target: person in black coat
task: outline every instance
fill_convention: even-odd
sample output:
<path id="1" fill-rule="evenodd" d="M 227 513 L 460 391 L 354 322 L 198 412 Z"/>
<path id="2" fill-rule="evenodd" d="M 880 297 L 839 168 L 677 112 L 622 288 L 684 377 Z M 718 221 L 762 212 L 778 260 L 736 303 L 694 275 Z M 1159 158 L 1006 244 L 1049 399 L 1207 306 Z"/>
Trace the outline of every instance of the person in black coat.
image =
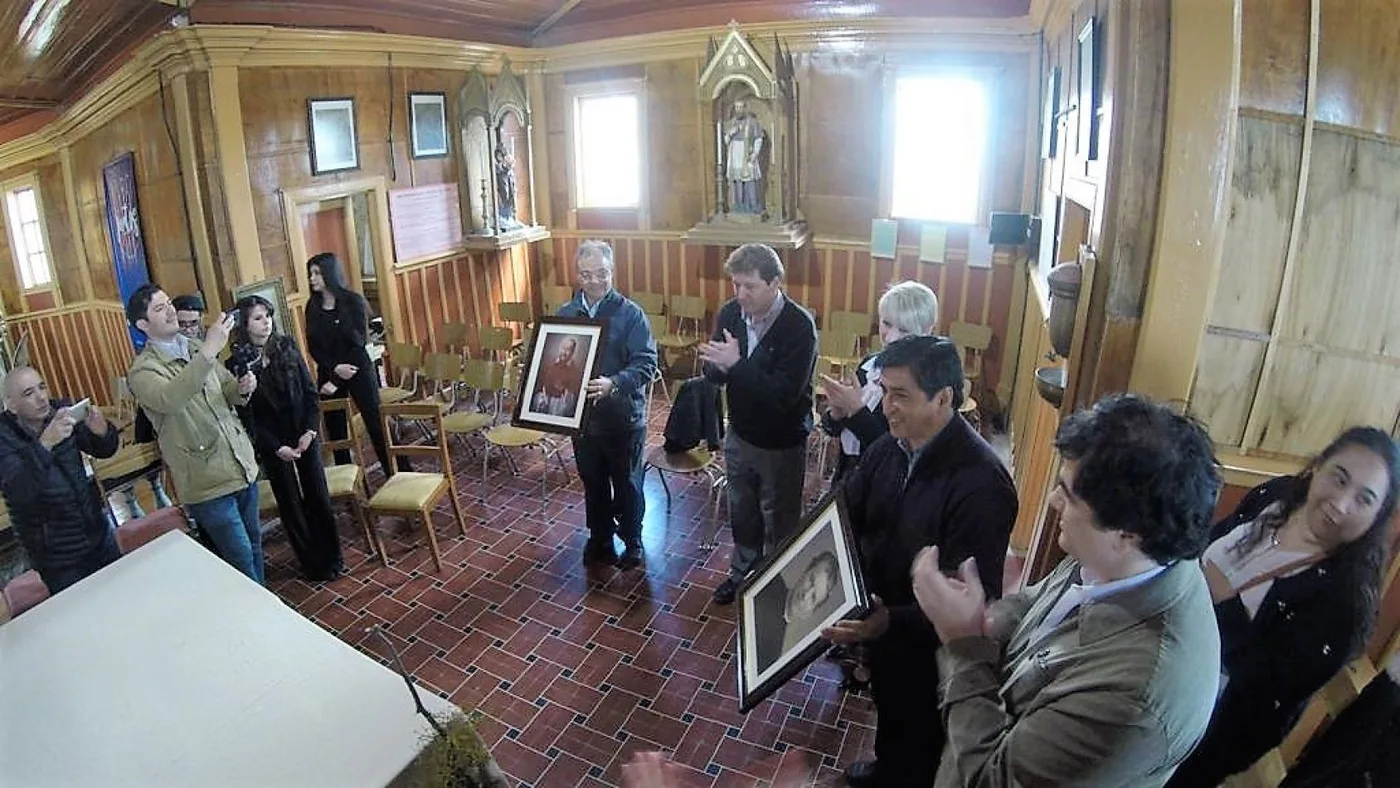
<path id="1" fill-rule="evenodd" d="M 1222 645 L 1221 688 L 1205 738 L 1172 777 L 1169 786 L 1214 786 L 1245 769 L 1282 741 L 1313 693 L 1364 649 L 1376 619 L 1387 552 L 1387 529 L 1400 492 L 1400 450 L 1385 431 L 1359 426 L 1343 432 L 1300 475 L 1275 479 L 1249 492 L 1234 513 L 1217 524 L 1201 561 L 1215 605 Z"/>
<path id="2" fill-rule="evenodd" d="M 345 287 L 339 260 L 334 253 L 324 252 L 310 258 L 306 264 L 312 295 L 306 306 L 306 335 L 309 353 L 315 363 L 318 390 L 325 399 L 351 397 L 361 415 L 383 472 L 389 475 L 388 452 L 381 418 L 378 375 L 366 349 L 368 338 L 368 306 L 363 296 Z M 344 412 L 327 414 L 326 426 L 329 440 L 343 440 L 349 433 Z M 351 462 L 350 450 L 338 450 L 334 458 L 337 465 Z M 398 470 L 411 470 L 406 458 L 398 458 Z"/>
<path id="3" fill-rule="evenodd" d="M 822 391 L 828 405 L 822 417 L 823 431 L 840 439 L 841 449 L 832 482 L 834 488 L 853 469 L 866 450 L 890 429 L 880 404 L 881 392 L 875 367 L 877 352 L 866 356 L 855 370 L 856 385 L 852 386 L 829 376 L 823 376 Z M 878 301 L 879 333 L 882 344 L 887 345 L 904 336 L 927 336 L 935 333 L 938 319 L 938 306 L 936 294 L 923 283 L 907 280 L 890 286 Z"/>
<path id="4" fill-rule="evenodd" d="M 89 406 L 85 417 L 74 420 L 69 401 L 51 399 L 43 378 L 31 367 L 17 367 L 4 378 L 5 413 L 0 414 L 0 485 L 14 529 L 29 558 L 51 594 L 56 594 L 120 557 L 114 529 L 94 483 L 85 470 L 82 453 L 101 458 L 111 457 L 119 449 L 119 434 L 96 406 Z"/>
<path id="5" fill-rule="evenodd" d="M 877 711 L 874 761 L 859 761 L 846 768 L 847 784 L 858 786 L 904 786 L 926 788 L 935 783 L 944 737 L 939 711 L 936 632 L 919 607 L 910 577 L 915 557 L 925 547 L 938 546 L 941 569 L 950 573 L 971 556 L 976 560 L 988 599 L 1000 598 L 1005 555 L 1019 504 L 1009 472 L 984 439 L 959 415 L 964 381 L 960 350 L 945 338 L 910 336 L 895 341 L 883 350 L 877 363 L 890 432 L 876 441 L 841 487 L 867 588 L 872 596 L 872 611 L 864 620 L 838 622 L 823 634 L 839 645 L 869 645 L 872 695 Z"/>
<path id="6" fill-rule="evenodd" d="M 233 350 L 227 363 L 236 377 L 245 370 L 232 368 L 246 363 L 259 381 L 243 412 L 260 464 L 276 498 L 281 525 L 307 578 L 320 581 L 334 580 L 343 573 L 343 559 L 319 444 L 319 399 L 308 369 L 291 338 L 274 330 L 274 307 L 260 296 L 246 296 L 236 304 L 238 322 L 231 337 Z"/>

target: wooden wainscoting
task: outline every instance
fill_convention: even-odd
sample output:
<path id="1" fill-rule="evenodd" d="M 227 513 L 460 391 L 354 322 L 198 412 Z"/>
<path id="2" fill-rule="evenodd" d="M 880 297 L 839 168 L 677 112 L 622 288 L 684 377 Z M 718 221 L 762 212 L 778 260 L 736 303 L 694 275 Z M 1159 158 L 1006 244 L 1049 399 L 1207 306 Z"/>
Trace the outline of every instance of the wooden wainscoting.
<path id="1" fill-rule="evenodd" d="M 126 374 L 134 355 L 122 306 L 115 303 L 88 302 L 58 309 L 22 314 L 9 319 L 8 333 L 15 343 L 26 334 L 30 334 L 31 362 L 45 378 L 54 397 L 89 398 L 98 405 L 113 405 L 113 378 Z"/>
<path id="2" fill-rule="evenodd" d="M 895 259 L 872 259 L 867 243 L 819 239 L 803 249 L 783 252 L 788 292 L 798 302 L 814 310 L 819 317 L 837 311 L 870 312 L 873 332 L 877 301 L 888 283 L 912 278 L 930 286 L 938 294 L 940 333 L 956 322 L 991 325 L 994 340 L 984 358 L 984 385 L 1004 398 L 1012 380 L 1004 374 L 1004 349 L 1008 346 L 1014 285 L 1018 267 L 1010 251 L 999 247 L 991 256 L 991 267 L 968 266 L 968 229 L 950 227 L 944 263 L 920 263 L 917 248 L 901 246 Z M 582 239 L 595 236 L 614 245 L 616 286 L 622 293 L 641 292 L 705 297 L 712 316 L 733 292 L 722 267 L 730 248 L 684 245 L 676 233 L 584 233 L 555 230 L 552 240 L 544 244 L 536 279 L 546 285 L 573 285 L 572 259 Z"/>
<path id="3" fill-rule="evenodd" d="M 535 301 L 538 312 L 538 298 L 531 284 L 531 245 L 522 244 L 508 249 L 490 252 L 463 252 L 396 270 L 396 289 L 400 300 L 402 325 L 393 341 L 411 342 L 426 349 L 445 350 L 438 342 L 437 336 L 445 322 L 461 322 L 471 325 L 489 325 L 497 322 L 497 305 L 504 301 Z"/>

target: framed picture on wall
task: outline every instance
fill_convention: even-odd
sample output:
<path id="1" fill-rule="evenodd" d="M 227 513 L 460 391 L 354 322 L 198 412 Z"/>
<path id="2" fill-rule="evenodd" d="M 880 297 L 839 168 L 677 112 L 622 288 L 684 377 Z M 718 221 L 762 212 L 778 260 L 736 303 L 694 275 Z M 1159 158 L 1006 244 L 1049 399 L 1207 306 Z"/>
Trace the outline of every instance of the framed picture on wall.
<path id="1" fill-rule="evenodd" d="M 1079 71 L 1077 104 L 1079 108 L 1078 131 L 1078 153 L 1088 160 L 1096 160 L 1098 156 L 1099 109 L 1101 104 L 1097 46 L 1097 26 L 1095 17 L 1090 17 L 1077 35 Z"/>
<path id="2" fill-rule="evenodd" d="M 746 713 L 800 672 L 830 646 L 820 633 L 839 620 L 863 616 L 870 607 L 842 497 L 833 494 L 809 516 L 803 527 L 745 582 L 738 595 L 739 625 L 736 656 L 740 711 Z"/>
<path id="3" fill-rule="evenodd" d="M 572 435 L 580 434 L 592 403 L 586 398 L 585 384 L 593 378 L 594 365 L 601 354 L 604 338 L 603 321 L 580 318 L 547 317 L 540 319 L 533 337 L 526 366 L 511 423 L 516 426 L 543 431 Z"/>
<path id="4" fill-rule="evenodd" d="M 408 94 L 411 147 L 411 158 L 438 158 L 448 156 L 448 140 L 445 101 L 445 94 L 440 92 L 412 92 Z"/>
<path id="5" fill-rule="evenodd" d="M 313 175 L 357 169 L 359 165 L 354 102 L 352 98 L 308 99 L 308 115 L 311 167 Z"/>
<path id="6" fill-rule="evenodd" d="M 241 286 L 234 290 L 233 295 L 235 303 L 246 296 L 260 296 L 274 306 L 273 324 L 275 333 L 285 334 L 291 337 L 294 344 L 296 344 L 295 318 L 291 313 L 287 302 L 283 278 L 277 277 Z"/>

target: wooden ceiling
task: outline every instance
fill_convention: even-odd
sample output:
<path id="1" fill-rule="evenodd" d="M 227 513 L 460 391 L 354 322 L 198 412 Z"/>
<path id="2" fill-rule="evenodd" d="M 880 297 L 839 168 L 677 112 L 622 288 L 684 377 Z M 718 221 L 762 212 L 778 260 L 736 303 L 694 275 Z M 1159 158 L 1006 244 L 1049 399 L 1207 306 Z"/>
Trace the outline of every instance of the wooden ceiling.
<path id="1" fill-rule="evenodd" d="M 261 24 L 308 28 L 356 30 L 454 39 L 517 46 L 549 46 L 604 38 L 724 24 L 732 19 L 744 24 L 793 20 L 858 22 L 881 17 L 1010 19 L 1028 15 L 1030 0 L 185 0 L 192 24 Z M 176 12 L 175 0 L 0 0 L 0 127 L 13 122 L 32 124 L 81 94 L 135 48 L 169 24 Z"/>

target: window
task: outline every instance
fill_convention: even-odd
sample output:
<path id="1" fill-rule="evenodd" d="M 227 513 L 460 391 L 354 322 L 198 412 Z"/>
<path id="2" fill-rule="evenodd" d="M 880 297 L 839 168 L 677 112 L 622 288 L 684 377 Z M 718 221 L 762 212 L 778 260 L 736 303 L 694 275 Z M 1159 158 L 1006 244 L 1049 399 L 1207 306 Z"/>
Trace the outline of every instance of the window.
<path id="1" fill-rule="evenodd" d="M 37 183 L 32 180 L 5 188 L 6 213 L 13 256 L 24 290 L 45 289 L 51 285 L 52 277 L 47 240 L 42 221 Z"/>
<path id="2" fill-rule="evenodd" d="M 577 97 L 575 102 L 574 133 L 574 162 L 577 208 L 610 209 L 640 207 L 642 166 L 640 130 L 640 97 L 637 91 L 629 91 Z"/>
<path id="3" fill-rule="evenodd" d="M 895 124 L 891 213 L 894 217 L 976 225 L 979 221 L 985 158 L 990 130 L 989 96 L 986 83 L 973 77 L 948 75 L 918 75 L 898 78 L 895 87 Z"/>

